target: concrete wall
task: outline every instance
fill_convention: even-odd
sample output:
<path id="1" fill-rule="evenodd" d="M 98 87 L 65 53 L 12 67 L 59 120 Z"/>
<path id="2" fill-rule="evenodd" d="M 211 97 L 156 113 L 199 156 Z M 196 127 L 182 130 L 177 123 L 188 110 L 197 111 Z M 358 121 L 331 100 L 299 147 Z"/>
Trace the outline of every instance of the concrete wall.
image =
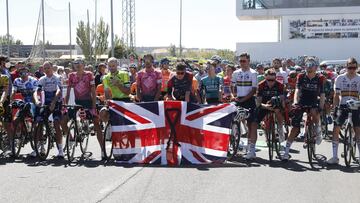
<path id="1" fill-rule="evenodd" d="M 276 57 L 295 57 L 303 55 L 313 55 L 318 57 L 323 60 L 335 60 L 346 59 L 351 56 L 360 60 L 360 38 L 332 39 L 289 39 L 289 21 L 301 19 L 302 20 L 312 19 L 314 20 L 322 18 L 325 19 L 331 19 L 354 18 L 360 19 L 360 14 L 355 15 L 353 14 L 339 14 L 337 15 L 309 15 L 305 16 L 303 15 L 283 16 L 281 19 L 281 40 L 278 42 L 250 43 L 237 43 L 236 48 L 238 54 L 242 52 L 249 52 L 254 60 L 262 61 L 266 61 Z"/>

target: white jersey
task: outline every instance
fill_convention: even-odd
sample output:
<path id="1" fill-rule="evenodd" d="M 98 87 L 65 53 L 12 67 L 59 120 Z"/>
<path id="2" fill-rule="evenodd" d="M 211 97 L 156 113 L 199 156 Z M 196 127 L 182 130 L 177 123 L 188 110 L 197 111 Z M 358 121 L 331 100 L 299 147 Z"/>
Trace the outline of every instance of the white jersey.
<path id="1" fill-rule="evenodd" d="M 276 72 L 276 80 L 282 84 L 288 84 L 288 74 L 284 71 L 280 70 L 279 72 Z"/>
<path id="2" fill-rule="evenodd" d="M 346 101 L 350 99 L 354 99 L 359 100 L 360 86 L 360 75 L 356 74 L 356 75 L 354 78 L 350 79 L 348 78 L 347 73 L 345 73 L 338 76 L 335 81 L 335 85 L 334 88 L 335 92 L 340 94 L 340 105 L 345 104 L 346 104 Z"/>
<path id="3" fill-rule="evenodd" d="M 28 75 L 28 79 L 25 81 L 20 77 L 15 79 L 13 83 L 13 92 L 16 93 L 22 93 L 20 94 L 24 97 L 24 101 L 27 102 L 31 102 L 33 97 L 33 94 L 37 87 L 37 84 L 38 82 L 36 78 L 29 76 Z"/>
<path id="4" fill-rule="evenodd" d="M 43 90 L 45 94 L 45 102 L 47 103 L 52 101 L 52 100 L 55 96 L 58 89 L 62 90 L 60 78 L 54 75 L 50 76 L 52 77 L 43 76 L 39 79 L 38 84 L 38 88 L 41 88 L 42 92 Z M 61 100 L 61 97 L 58 99 Z"/>
<path id="5" fill-rule="evenodd" d="M 257 88 L 257 72 L 251 69 L 246 71 L 243 71 L 240 67 L 240 69 L 235 71 L 232 76 L 232 82 L 233 86 L 236 86 L 237 90 L 237 97 L 242 97 L 246 96 L 255 88 Z"/>

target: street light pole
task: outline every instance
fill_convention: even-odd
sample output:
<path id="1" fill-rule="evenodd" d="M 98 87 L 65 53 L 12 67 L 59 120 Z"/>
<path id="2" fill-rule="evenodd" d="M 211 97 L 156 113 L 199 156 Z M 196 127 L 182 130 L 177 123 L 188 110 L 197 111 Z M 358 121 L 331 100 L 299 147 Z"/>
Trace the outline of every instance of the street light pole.
<path id="1" fill-rule="evenodd" d="M 9 26 L 9 17 L 8 4 L 8 0 L 6 0 L 6 6 L 7 22 L 7 55 L 9 59 L 10 57 L 10 41 Z M 2 50 L 2 47 L 1 48 Z"/>
<path id="2" fill-rule="evenodd" d="M 111 56 L 114 57 L 114 35 L 113 20 L 113 0 L 111 0 Z"/>
<path id="3" fill-rule="evenodd" d="M 180 48 L 179 46 L 180 51 L 179 56 L 182 57 L 182 0 L 180 0 Z"/>

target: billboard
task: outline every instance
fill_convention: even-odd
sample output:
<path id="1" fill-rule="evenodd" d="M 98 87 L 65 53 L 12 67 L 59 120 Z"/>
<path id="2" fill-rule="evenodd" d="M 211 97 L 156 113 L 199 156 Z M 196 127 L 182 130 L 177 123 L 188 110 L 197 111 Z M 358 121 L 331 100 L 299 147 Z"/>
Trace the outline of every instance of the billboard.
<path id="1" fill-rule="evenodd" d="M 289 39 L 330 39 L 353 38 L 360 38 L 360 18 L 325 19 L 319 18 L 321 19 L 299 20 L 301 19 L 293 20 L 289 20 Z"/>

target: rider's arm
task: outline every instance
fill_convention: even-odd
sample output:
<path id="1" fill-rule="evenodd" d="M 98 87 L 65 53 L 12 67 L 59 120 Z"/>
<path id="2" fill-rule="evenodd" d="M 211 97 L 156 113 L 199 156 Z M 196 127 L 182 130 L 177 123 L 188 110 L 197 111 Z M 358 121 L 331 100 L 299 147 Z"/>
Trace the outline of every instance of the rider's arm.
<path id="1" fill-rule="evenodd" d="M 154 100 L 157 101 L 160 99 L 161 93 L 162 77 L 161 73 L 159 73 L 157 79 L 156 84 L 157 82 L 157 88 Z"/>
<path id="2" fill-rule="evenodd" d="M 340 79 L 339 81 L 337 77 L 335 81 L 334 89 L 335 93 L 334 91 L 333 103 L 333 107 L 337 107 L 339 105 L 340 101 L 341 85 Z"/>
<path id="3" fill-rule="evenodd" d="M 3 104 L 5 101 L 8 95 L 9 89 L 7 85 L 5 87 L 4 85 L 4 90 L 2 94 L 0 99 L 0 103 Z"/>
<path id="4" fill-rule="evenodd" d="M 69 75 L 68 79 L 68 83 L 65 99 L 65 104 L 68 104 L 70 96 L 71 89 L 73 86 L 72 82 L 70 81 L 72 81 L 70 77 L 72 76 L 70 75 Z"/>
<path id="5" fill-rule="evenodd" d="M 92 106 L 93 109 L 96 109 L 96 91 L 95 84 L 91 85 L 91 92 Z"/>
<path id="6" fill-rule="evenodd" d="M 326 78 L 322 76 L 320 80 L 320 109 L 324 109 L 325 99 L 325 86 Z"/>
<path id="7" fill-rule="evenodd" d="M 300 100 L 301 92 L 301 75 L 300 73 L 297 77 L 296 84 L 296 86 L 294 94 L 294 99 L 293 104 L 298 104 Z"/>
<path id="8" fill-rule="evenodd" d="M 130 93 L 130 79 L 128 74 L 124 74 L 123 83 L 119 82 L 117 86 L 121 92 L 127 95 L 131 94 Z"/>
<path id="9" fill-rule="evenodd" d="M 140 102 L 141 101 L 142 101 L 141 85 L 141 73 L 139 73 L 136 78 L 136 82 L 137 86 L 136 91 L 136 96 Z"/>

